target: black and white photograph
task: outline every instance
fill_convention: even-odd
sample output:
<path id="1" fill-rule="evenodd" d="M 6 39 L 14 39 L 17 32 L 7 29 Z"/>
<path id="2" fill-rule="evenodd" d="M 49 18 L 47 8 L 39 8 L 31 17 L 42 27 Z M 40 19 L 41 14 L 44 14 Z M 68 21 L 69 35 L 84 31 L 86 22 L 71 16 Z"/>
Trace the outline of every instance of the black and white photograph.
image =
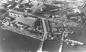
<path id="1" fill-rule="evenodd" d="M 86 20 L 86 0 L 0 0 L 0 52 L 86 52 Z"/>

